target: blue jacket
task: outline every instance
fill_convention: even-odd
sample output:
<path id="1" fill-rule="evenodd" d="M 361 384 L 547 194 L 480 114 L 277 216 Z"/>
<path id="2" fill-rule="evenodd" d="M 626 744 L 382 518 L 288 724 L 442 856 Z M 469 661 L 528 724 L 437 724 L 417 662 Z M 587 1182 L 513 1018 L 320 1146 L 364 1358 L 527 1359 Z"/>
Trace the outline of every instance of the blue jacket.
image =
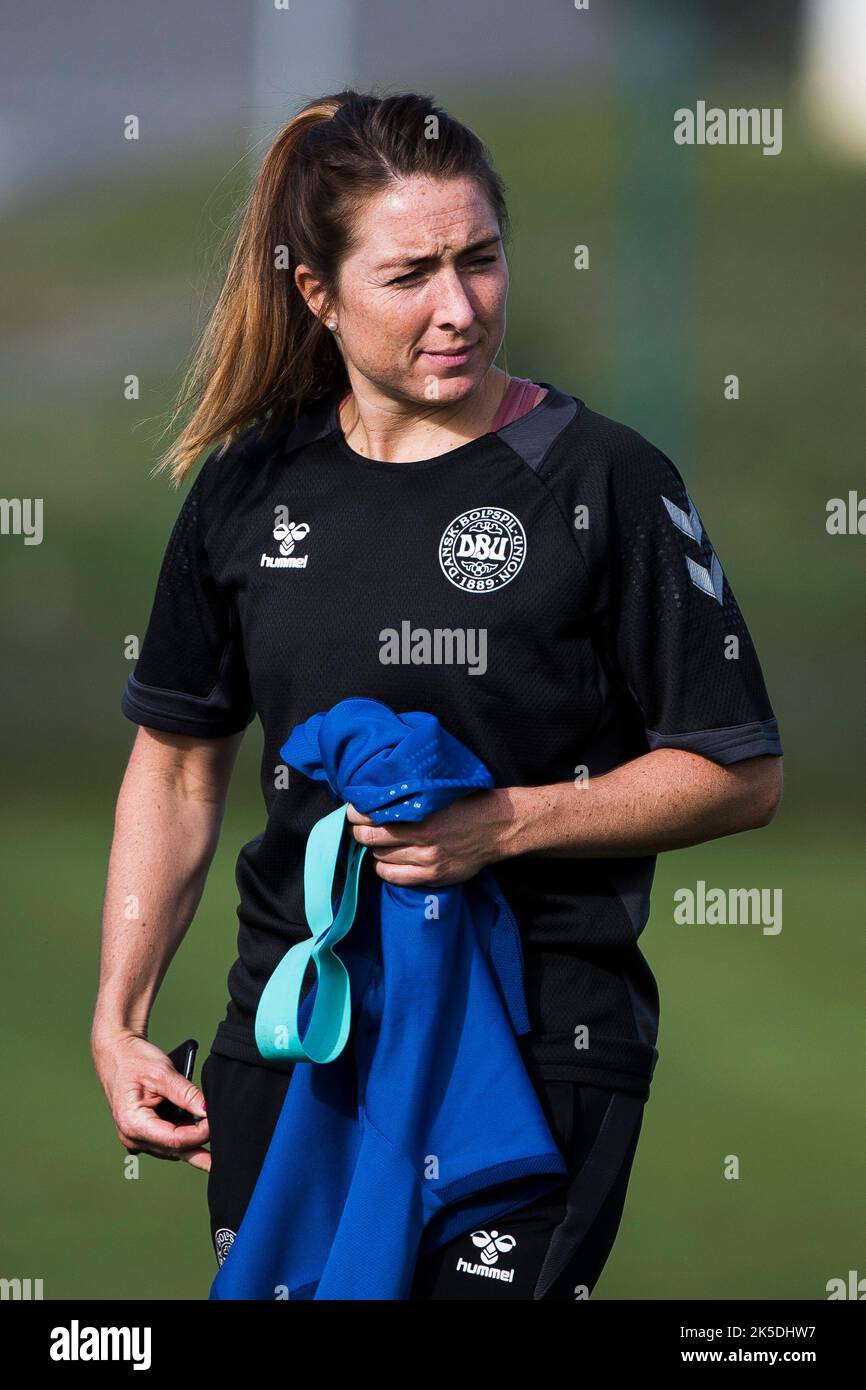
<path id="1" fill-rule="evenodd" d="M 518 927 L 492 873 L 486 868 L 469 881 L 432 889 L 399 887 L 373 875 L 362 894 L 357 919 L 338 950 L 351 982 L 351 1037 L 333 1062 L 297 1062 L 262 1168 L 241 1225 L 211 1288 L 210 1299 L 407 1300 L 418 1256 L 513 1210 L 563 1182 L 566 1171 L 514 1037 L 528 1031 Z M 352 804 L 376 823 L 421 820 L 457 798 L 494 785 L 488 769 L 427 712 L 396 713 L 377 700 L 348 699 L 296 726 L 280 753 L 288 764 L 329 787 L 337 801 Z M 314 985 L 301 1005 L 298 1018 L 305 1027 L 317 991 Z"/>

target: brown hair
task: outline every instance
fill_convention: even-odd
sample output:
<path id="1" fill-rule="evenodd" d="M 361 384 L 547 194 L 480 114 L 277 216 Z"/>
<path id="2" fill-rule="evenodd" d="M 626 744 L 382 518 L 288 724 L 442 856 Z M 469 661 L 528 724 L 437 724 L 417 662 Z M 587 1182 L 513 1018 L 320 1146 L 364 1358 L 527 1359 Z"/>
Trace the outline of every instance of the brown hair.
<path id="1" fill-rule="evenodd" d="M 197 400 L 192 416 L 154 471 L 169 468 L 177 486 L 204 449 L 224 438 L 226 449 L 247 425 L 262 420 L 266 433 L 297 417 L 303 403 L 349 381 L 342 358 L 325 321 L 337 293 L 341 262 L 353 245 L 354 218 L 367 197 L 400 178 L 419 175 L 446 179 L 469 175 L 477 179 L 496 216 L 504 243 L 509 231 L 504 185 L 479 137 L 425 96 L 411 93 L 383 96 L 349 90 L 310 102 L 283 127 L 270 146 L 245 206 L 222 290 L 200 338 L 166 431 L 170 431 L 188 402 Z M 295 268 L 304 262 L 326 288 L 321 320 L 310 311 L 294 280 Z"/>

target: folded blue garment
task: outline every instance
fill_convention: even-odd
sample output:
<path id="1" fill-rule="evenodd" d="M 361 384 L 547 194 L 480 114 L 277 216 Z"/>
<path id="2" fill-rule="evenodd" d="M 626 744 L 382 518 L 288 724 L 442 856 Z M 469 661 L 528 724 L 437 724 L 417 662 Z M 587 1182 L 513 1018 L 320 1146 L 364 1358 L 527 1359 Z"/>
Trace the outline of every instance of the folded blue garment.
<path id="1" fill-rule="evenodd" d="M 348 974 L 352 1002 L 349 1041 L 332 1062 L 297 1062 L 262 1168 L 239 1230 L 211 1288 L 210 1299 L 400 1300 L 408 1298 L 418 1256 L 528 1203 L 565 1180 L 566 1169 L 522 1060 L 515 1036 L 528 1031 L 518 926 L 492 872 L 486 867 L 472 879 L 455 885 L 407 888 L 385 882 L 371 871 L 352 929 L 335 949 Z M 295 727 L 280 754 L 289 765 L 328 786 L 338 803 L 350 803 L 377 823 L 420 820 L 465 795 L 494 785 L 486 766 L 426 712 L 396 713 L 379 701 L 353 697 Z M 315 1005 L 316 984 L 302 1002 L 297 1018 L 302 1036 Z M 345 836 L 357 845 L 346 822 Z"/>

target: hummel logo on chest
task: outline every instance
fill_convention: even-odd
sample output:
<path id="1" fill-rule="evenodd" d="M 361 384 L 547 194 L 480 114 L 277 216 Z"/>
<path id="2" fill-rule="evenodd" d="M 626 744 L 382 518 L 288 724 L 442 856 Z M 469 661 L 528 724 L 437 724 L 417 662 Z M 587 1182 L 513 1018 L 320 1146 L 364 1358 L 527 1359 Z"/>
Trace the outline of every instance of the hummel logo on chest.
<path id="1" fill-rule="evenodd" d="M 277 568 L 306 568 L 308 555 L 298 556 L 293 555 L 296 543 L 305 539 L 310 529 L 309 524 L 290 521 L 288 517 L 288 509 L 283 505 L 274 509 L 277 515 L 282 515 L 284 519 L 276 522 L 273 532 L 274 540 L 279 542 L 279 553 L 276 557 L 262 552 L 260 567 Z"/>

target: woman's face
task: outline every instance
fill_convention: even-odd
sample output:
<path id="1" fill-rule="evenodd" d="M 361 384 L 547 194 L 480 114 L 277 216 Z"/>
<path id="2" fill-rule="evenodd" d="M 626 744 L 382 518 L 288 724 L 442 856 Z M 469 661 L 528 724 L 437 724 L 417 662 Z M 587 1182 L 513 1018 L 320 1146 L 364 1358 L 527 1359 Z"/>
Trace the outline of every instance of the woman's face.
<path id="1" fill-rule="evenodd" d="M 337 340 L 349 368 L 387 393 L 417 400 L 458 401 L 473 393 L 497 356 L 504 335 L 508 271 L 497 220 L 479 185 L 469 176 L 443 181 L 418 176 L 369 198 L 356 224 L 357 245 L 342 262 L 336 306 L 331 316 L 338 321 Z M 460 347 L 469 349 L 461 356 L 436 355 Z"/>

